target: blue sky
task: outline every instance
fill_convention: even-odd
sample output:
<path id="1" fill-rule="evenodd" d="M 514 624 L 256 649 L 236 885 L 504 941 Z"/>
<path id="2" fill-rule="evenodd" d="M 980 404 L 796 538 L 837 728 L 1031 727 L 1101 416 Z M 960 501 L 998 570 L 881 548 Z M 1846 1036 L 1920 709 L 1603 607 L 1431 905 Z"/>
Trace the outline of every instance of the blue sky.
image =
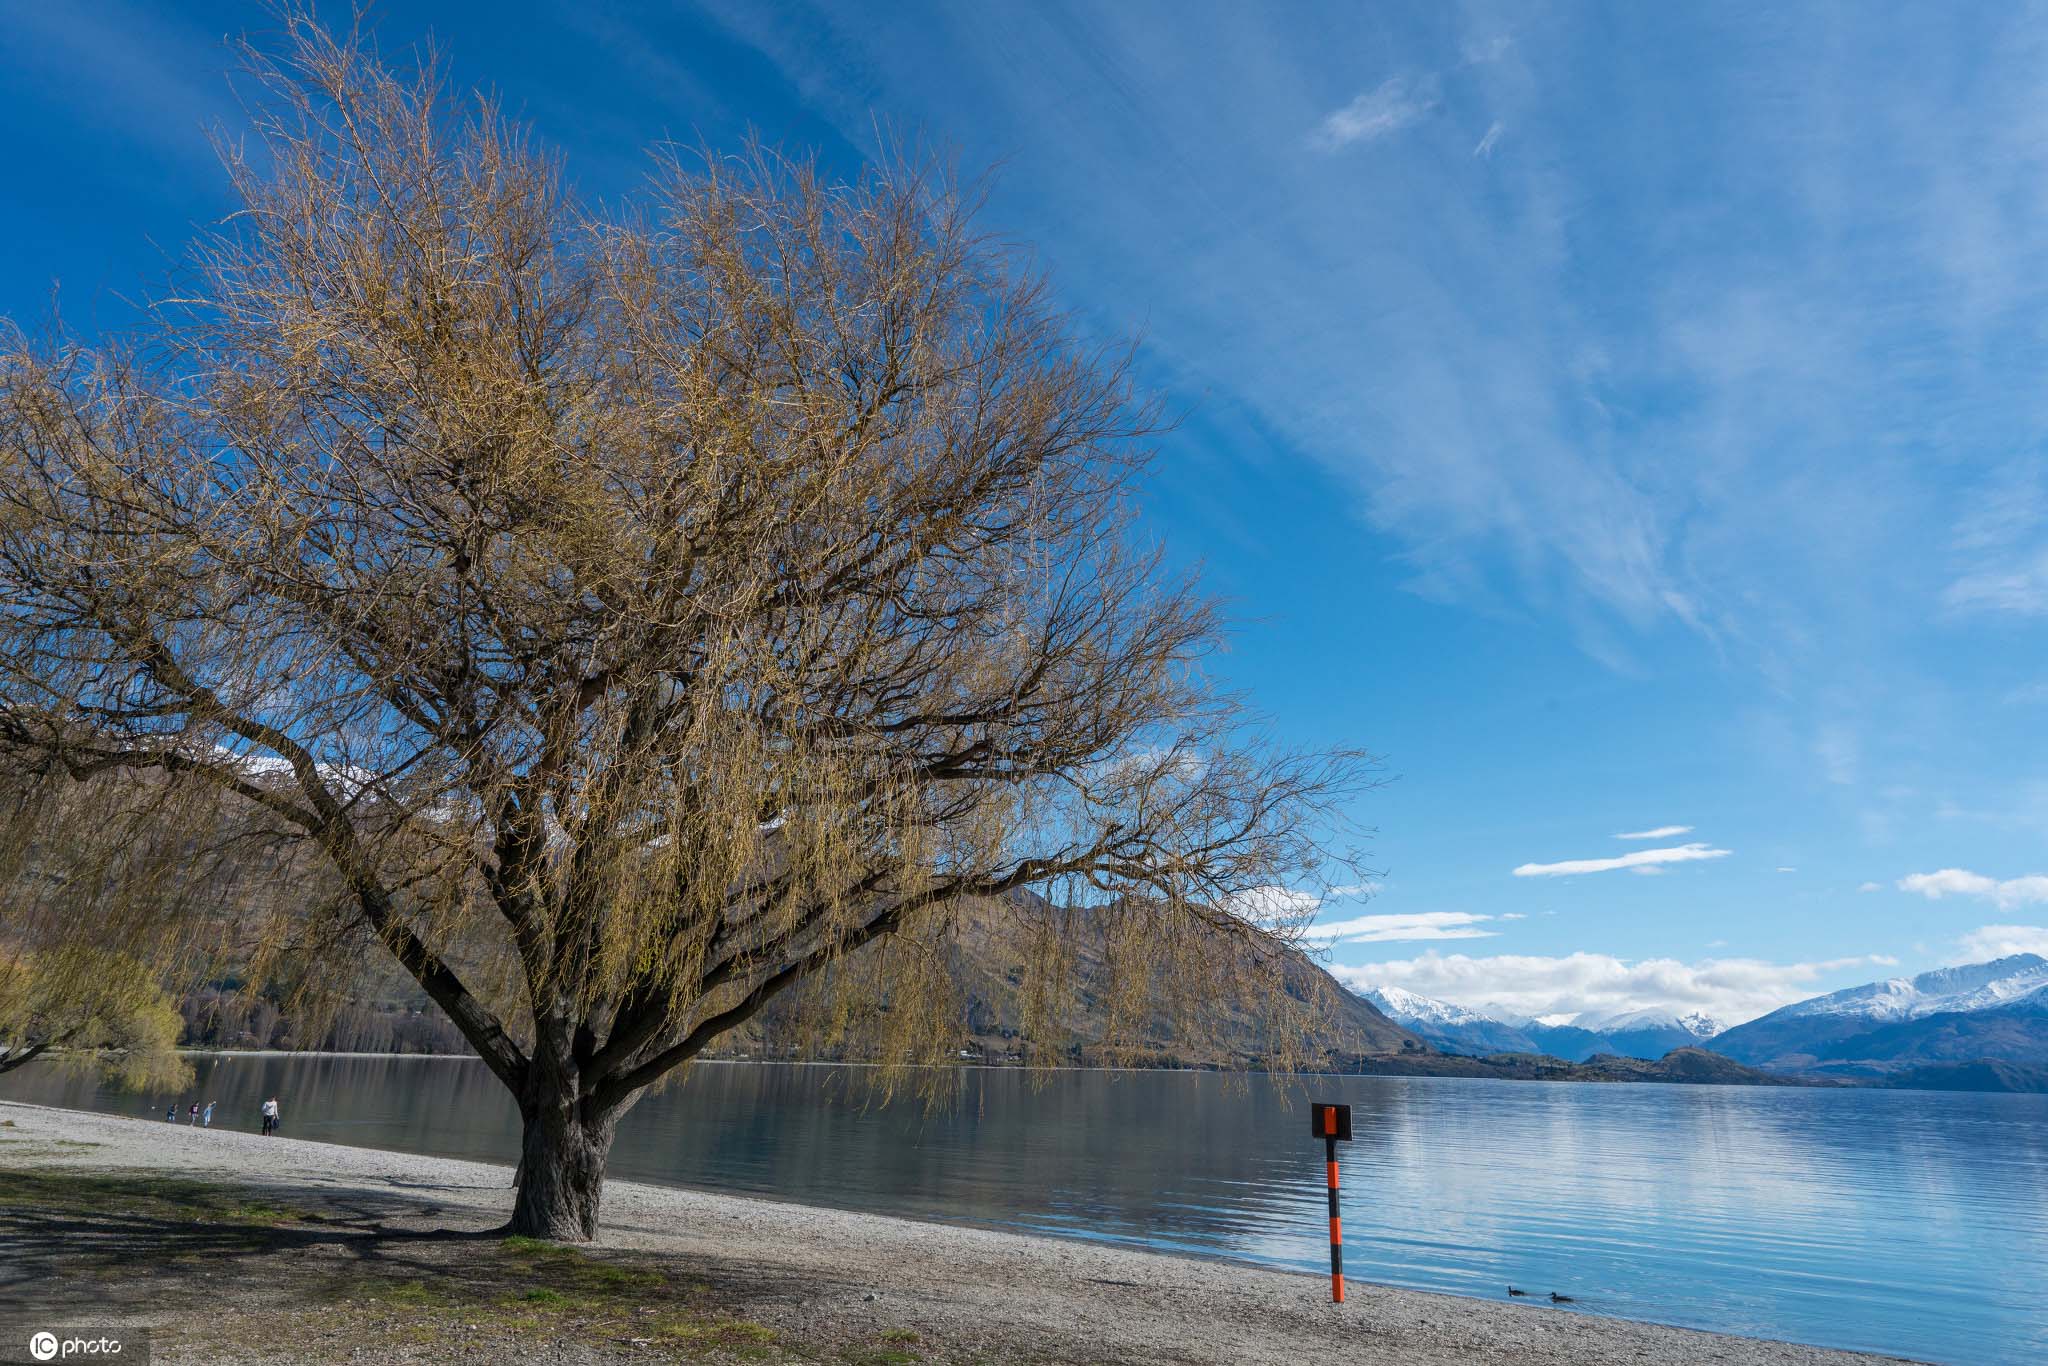
<path id="1" fill-rule="evenodd" d="M 557 145 L 590 195 L 629 193 L 656 138 L 733 143 L 750 127 L 851 170 L 888 128 L 955 147 L 966 165 L 1001 164 L 988 222 L 1036 248 L 1065 302 L 1102 333 L 1143 333 L 1146 376 L 1184 415 L 1145 494 L 1154 529 L 1231 601 L 1241 623 L 1222 671 L 1253 692 L 1289 740 L 1364 744 L 1397 780 L 1361 802 L 1379 888 L 1323 909 L 1346 978 L 1542 1012 L 1663 1004 L 1736 1018 L 1849 982 L 2027 947 L 2048 952 L 2048 383 L 2048 23 L 2023 5 L 1746 7 L 1117 3 L 955 4 L 623 5 L 380 5 L 387 49 L 435 34 L 462 84 L 493 83 Z M 58 296 L 75 326 L 109 322 L 200 223 L 228 207 L 203 129 L 234 117 L 220 36 L 266 23 L 250 4 L 125 5 L 0 5 L 1 311 L 32 320 Z"/>

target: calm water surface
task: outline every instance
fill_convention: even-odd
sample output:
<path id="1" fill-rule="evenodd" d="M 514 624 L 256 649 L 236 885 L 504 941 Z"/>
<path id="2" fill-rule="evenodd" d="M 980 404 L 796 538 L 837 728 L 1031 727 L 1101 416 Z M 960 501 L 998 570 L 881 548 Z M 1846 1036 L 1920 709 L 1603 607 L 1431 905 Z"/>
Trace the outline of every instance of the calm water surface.
<path id="1" fill-rule="evenodd" d="M 1497 1298 L 1507 1284 L 1574 1295 L 1584 1311 L 1960 1363 L 2048 1362 L 2048 1097 L 1349 1077 L 1307 1082 L 1314 1098 L 1353 1105 L 1355 1141 L 1343 1150 L 1347 1273 L 1363 1280 Z M 968 1069 L 946 1108 L 871 1104 L 862 1073 L 850 1069 L 707 1063 L 636 1107 L 622 1124 L 610 1171 L 623 1178 L 748 1192 L 891 1214 L 980 1223 L 1312 1270 L 1327 1268 L 1320 1146 L 1308 1136 L 1302 1092 L 1286 1101 L 1270 1083 L 1182 1073 L 1054 1073 L 1034 1083 L 1018 1071 Z M 199 1084 L 177 1101 L 217 1099 L 216 1125 L 255 1131 L 262 1096 L 280 1095 L 290 1136 L 508 1163 L 517 1151 L 514 1107 L 476 1060 L 249 1056 L 199 1059 Z M 0 1098 L 160 1118 L 170 1097 L 111 1092 L 35 1065 L 0 1079 Z"/>

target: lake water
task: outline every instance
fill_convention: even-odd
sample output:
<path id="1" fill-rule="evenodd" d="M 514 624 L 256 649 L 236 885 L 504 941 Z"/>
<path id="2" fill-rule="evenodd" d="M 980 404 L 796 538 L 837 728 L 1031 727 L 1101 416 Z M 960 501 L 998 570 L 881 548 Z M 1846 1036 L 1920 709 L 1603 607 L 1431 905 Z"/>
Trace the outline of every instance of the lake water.
<path id="1" fill-rule="evenodd" d="M 1285 1098 L 1268 1082 L 1186 1073 L 1050 1073 L 968 1069 L 945 1108 L 872 1104 L 859 1070 L 751 1064 L 702 1064 L 624 1120 L 610 1169 L 616 1176 L 1320 1270 L 1328 1268 L 1321 1146 L 1307 1134 L 1305 1099 L 1349 1102 L 1356 1140 L 1342 1148 L 1347 1273 L 1356 1279 L 1497 1298 L 1507 1284 L 1576 1296 L 1577 1310 L 1966 1364 L 2048 1360 L 2048 1097 L 1874 1091 L 1517 1083 L 1456 1079 L 1316 1078 Z M 280 1095 L 290 1136 L 507 1163 L 516 1155 L 515 1109 L 480 1062 L 455 1059 L 245 1056 L 199 1059 L 200 1084 L 177 1101 L 218 1099 L 215 1124 L 254 1131 L 261 1097 Z M 0 1078 L 0 1098 L 161 1118 L 169 1097 L 117 1093 L 37 1065 Z"/>

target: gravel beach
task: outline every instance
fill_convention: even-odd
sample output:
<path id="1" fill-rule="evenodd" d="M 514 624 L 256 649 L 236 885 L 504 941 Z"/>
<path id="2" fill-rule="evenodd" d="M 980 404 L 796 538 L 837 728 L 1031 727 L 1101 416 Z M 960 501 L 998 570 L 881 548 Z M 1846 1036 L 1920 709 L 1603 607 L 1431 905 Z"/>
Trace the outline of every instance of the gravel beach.
<path id="1" fill-rule="evenodd" d="M 1541 1303 L 1487 1302 L 1351 1282 L 1346 1305 L 1330 1305 L 1325 1278 L 1090 1244 L 619 1181 L 607 1185 L 600 1251 L 658 1262 L 720 1297 L 720 1309 L 764 1326 L 791 1344 L 839 1343 L 852 1332 L 922 1345 L 895 1359 L 934 1361 L 1273 1363 L 1364 1361 L 1380 1363 L 1729 1363 L 1841 1363 L 1892 1360 L 1598 1317 Z M 480 1235 L 510 1213 L 510 1172 L 505 1167 L 0 1102 L 0 1291 L 14 1312 L 76 1313 L 94 1301 L 68 1257 L 64 1223 L 9 1208 L 8 1172 L 151 1174 L 220 1184 L 305 1208 L 345 1211 L 358 1242 L 307 1240 L 308 1258 L 357 1256 L 364 1237 L 418 1239 L 425 1229 Z M 232 1347 L 209 1348 L 205 1323 L 165 1327 L 138 1268 L 146 1288 L 126 1304 L 127 1321 L 158 1323 L 157 1360 L 241 1360 Z M 273 1341 L 248 1360 L 435 1359 L 359 1349 L 335 1357 L 312 1339 Z M 519 1352 L 526 1360 L 632 1360 L 558 1345 Z M 201 1261 L 162 1271 L 164 1276 L 211 1274 Z M 489 1359 L 505 1350 L 482 1342 L 460 1355 Z"/>

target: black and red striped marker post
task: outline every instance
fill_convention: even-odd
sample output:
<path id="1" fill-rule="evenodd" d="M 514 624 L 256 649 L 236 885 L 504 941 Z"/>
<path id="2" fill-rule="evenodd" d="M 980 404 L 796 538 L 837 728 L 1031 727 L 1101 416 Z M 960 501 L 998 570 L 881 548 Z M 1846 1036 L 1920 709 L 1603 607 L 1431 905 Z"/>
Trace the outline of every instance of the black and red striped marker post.
<path id="1" fill-rule="evenodd" d="M 1333 1302 L 1341 1304 L 1345 1298 L 1342 1264 L 1342 1242 L 1339 1203 L 1339 1170 L 1336 1145 L 1339 1141 L 1350 1141 L 1352 1137 L 1351 1116 L 1348 1105 L 1324 1104 L 1311 1105 L 1312 1132 L 1325 1139 L 1326 1155 L 1332 1292 Z"/>

